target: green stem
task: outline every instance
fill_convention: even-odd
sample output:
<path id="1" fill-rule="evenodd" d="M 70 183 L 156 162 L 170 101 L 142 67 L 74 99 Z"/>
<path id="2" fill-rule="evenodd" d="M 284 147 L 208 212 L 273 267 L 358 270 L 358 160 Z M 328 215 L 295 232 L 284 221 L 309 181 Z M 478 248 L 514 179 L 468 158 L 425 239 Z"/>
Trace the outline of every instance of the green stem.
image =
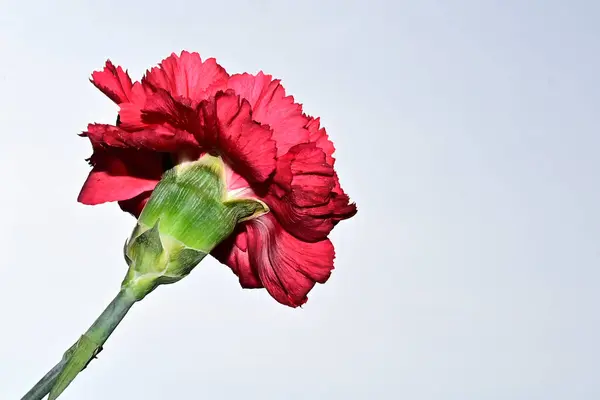
<path id="1" fill-rule="evenodd" d="M 85 335 L 100 345 L 104 344 L 108 338 L 123 319 L 130 309 L 136 302 L 138 300 L 130 288 L 122 288 L 113 300 L 91 326 L 87 331 Z"/>
<path id="2" fill-rule="evenodd" d="M 50 392 L 50 399 L 56 399 L 73 380 L 101 350 L 103 345 L 137 300 L 130 288 L 122 288 L 114 299 L 96 320 L 78 342 L 73 345 L 64 355 L 62 360 L 45 375 L 21 400 L 41 400 Z"/>
<path id="3" fill-rule="evenodd" d="M 21 400 L 40 400 L 44 398 L 50 391 L 60 373 L 63 369 L 66 362 L 65 358 L 56 365 L 27 392 L 22 398 Z"/>

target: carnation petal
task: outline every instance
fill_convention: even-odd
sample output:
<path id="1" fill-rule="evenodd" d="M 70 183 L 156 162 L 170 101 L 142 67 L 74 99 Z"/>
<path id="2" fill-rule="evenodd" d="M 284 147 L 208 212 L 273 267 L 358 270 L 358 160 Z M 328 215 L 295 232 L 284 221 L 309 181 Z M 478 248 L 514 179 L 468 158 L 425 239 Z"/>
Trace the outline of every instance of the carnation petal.
<path id="1" fill-rule="evenodd" d="M 175 98 L 181 97 L 189 99 L 197 103 L 213 95 L 219 90 L 224 89 L 229 76 L 223 67 L 218 64 L 214 58 L 210 58 L 203 61 L 198 53 L 192 52 L 182 51 L 179 56 L 173 53 L 159 64 L 159 66 L 151 69 L 142 80 L 142 84 L 150 86 L 154 90 L 162 89 L 167 91 Z"/>
<path id="2" fill-rule="evenodd" d="M 292 307 L 302 306 L 307 300 L 307 295 L 316 283 L 326 283 L 333 269 L 333 262 L 335 254 L 332 243 L 327 239 L 314 243 L 303 242 L 286 232 L 273 215 L 268 214 L 247 223 L 235 234 L 210 253 L 222 263 L 230 267 L 237 276 L 243 288 L 265 288 L 273 298 L 282 304 Z"/>
<path id="3" fill-rule="evenodd" d="M 239 280 L 240 284 L 243 288 L 249 289 L 264 288 L 258 275 L 251 265 L 247 250 L 247 231 L 240 229 L 210 252 L 214 257 L 222 263 L 230 267 Z"/>
<path id="4" fill-rule="evenodd" d="M 122 210 L 131 214 L 136 218 L 138 218 L 151 195 L 153 191 L 145 191 L 134 197 L 130 199 L 117 202 Z"/>
<path id="5" fill-rule="evenodd" d="M 148 98 L 142 110 L 132 108 L 121 111 L 121 126 L 128 130 L 148 130 L 150 134 L 160 136 L 161 132 L 172 143 L 183 144 L 192 143 L 195 136 L 196 146 L 206 151 L 219 153 L 225 157 L 229 165 L 249 182 L 264 182 L 272 173 L 275 167 L 276 145 L 272 137 L 272 131 L 268 126 L 262 125 L 253 120 L 250 104 L 231 91 L 219 92 L 213 97 L 203 101 L 196 106 L 185 104 L 176 100 L 166 90 L 160 89 Z"/>
<path id="6" fill-rule="evenodd" d="M 299 307 L 307 301 L 307 295 L 316 283 L 325 283 L 331 275 L 335 253 L 332 243 L 327 239 L 318 242 L 310 243 L 302 241 L 291 235 L 280 225 L 272 214 L 267 214 L 248 223 L 246 227 L 248 235 L 248 249 L 249 261 L 256 271 L 263 285 L 275 300 L 291 307 Z"/>
<path id="7" fill-rule="evenodd" d="M 323 150 L 326 155 L 327 163 L 333 166 L 335 162 L 333 155 L 335 148 L 333 142 L 329 138 L 325 129 L 325 128 L 320 127 L 320 118 L 308 117 L 309 121 L 306 126 L 306 127 L 309 132 L 309 142 L 314 143 Z"/>
<path id="8" fill-rule="evenodd" d="M 89 161 L 93 167 L 78 197 L 78 201 L 84 204 L 93 205 L 115 201 L 121 201 L 131 199 L 144 192 L 153 190 L 160 179 L 162 174 L 162 161 L 160 153 L 135 150 L 110 148 L 112 149 L 96 149 Z"/>
<path id="9" fill-rule="evenodd" d="M 273 80 L 271 75 L 266 75 L 261 72 L 255 76 L 248 73 L 232 75 L 228 81 L 227 86 L 249 102 L 252 108 L 253 119 L 269 126 L 273 131 L 273 138 L 277 144 L 277 156 L 283 155 L 293 146 L 300 143 L 305 143 L 309 141 L 309 131 L 305 128 L 309 120 L 302 112 L 302 106 L 294 102 L 294 98 L 286 95 L 285 90 L 279 80 Z"/>
<path id="10" fill-rule="evenodd" d="M 285 229 L 299 239 L 310 242 L 315 242 L 325 239 L 332 229 L 340 220 L 349 218 L 356 213 L 355 205 L 349 203 L 349 198 L 342 191 L 336 174 L 332 166 L 328 164 L 325 152 L 314 143 L 296 145 L 285 155 L 278 159 L 276 171 L 268 194 L 264 200 Z"/>
<path id="11" fill-rule="evenodd" d="M 230 92 L 225 93 L 219 92 L 215 99 L 216 116 L 218 123 L 218 134 L 214 144 L 216 149 L 225 154 L 234 170 L 251 182 L 263 182 L 269 177 L 275 168 L 276 162 L 276 145 L 272 137 L 273 132 L 266 126 L 260 124 L 253 120 L 251 107 L 247 100 L 241 100 L 240 97 Z"/>
<path id="12" fill-rule="evenodd" d="M 152 150 L 162 152 L 176 152 L 185 150 L 187 148 L 193 148 L 198 146 L 196 139 L 191 133 L 185 131 L 173 129 L 168 129 L 158 126 L 151 130 L 126 131 L 117 126 L 102 124 L 89 124 L 87 131 L 83 132 L 82 136 L 89 138 L 94 147 L 107 147 L 139 149 Z"/>
<path id="13" fill-rule="evenodd" d="M 115 67 L 110 60 L 107 60 L 104 69 L 101 71 L 96 71 L 92 73 L 91 82 L 108 97 L 116 103 L 119 104 L 130 100 L 132 89 L 132 82 L 127 72 L 123 70 L 120 66 Z"/>

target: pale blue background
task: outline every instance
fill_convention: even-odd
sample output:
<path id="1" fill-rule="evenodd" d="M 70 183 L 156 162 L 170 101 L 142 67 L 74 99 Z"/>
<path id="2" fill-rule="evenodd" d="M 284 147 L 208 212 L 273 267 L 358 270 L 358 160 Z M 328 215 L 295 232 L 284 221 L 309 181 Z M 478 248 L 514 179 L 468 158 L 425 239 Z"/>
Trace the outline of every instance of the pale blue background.
<path id="1" fill-rule="evenodd" d="M 344 186 L 360 207 L 357 218 L 339 225 L 333 235 L 338 254 L 335 273 L 327 285 L 316 287 L 303 311 L 277 305 L 264 291 L 242 291 L 231 271 L 210 259 L 182 283 L 158 290 L 134 309 L 100 355 L 60 399 L 233 399 L 588 400 L 600 398 L 600 314 L 598 310 L 600 275 L 600 127 L 600 3 L 591 1 L 429 1 L 127 1 L 1 1 L 0 6 L 0 209 L 2 213 L 0 232 L 0 399 L 17 399 L 55 362 L 112 298 L 126 269 L 120 250 L 135 221 L 113 205 L 88 207 L 76 203 L 76 196 L 88 172 L 89 143 L 75 135 L 90 121 L 113 122 L 117 108 L 87 81 L 92 71 L 101 67 L 107 57 L 128 68 L 134 77 L 172 52 L 187 48 L 215 58 L 231 72 L 264 70 L 279 77 L 310 114 L 320 115 L 336 144 L 339 173 Z"/>

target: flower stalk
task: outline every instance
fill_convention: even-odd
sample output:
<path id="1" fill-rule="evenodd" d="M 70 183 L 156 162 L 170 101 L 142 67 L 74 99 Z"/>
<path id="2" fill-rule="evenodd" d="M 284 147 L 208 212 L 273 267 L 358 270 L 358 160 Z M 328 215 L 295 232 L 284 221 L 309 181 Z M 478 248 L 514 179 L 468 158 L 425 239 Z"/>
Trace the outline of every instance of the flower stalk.
<path id="1" fill-rule="evenodd" d="M 72 381 L 89 363 L 102 350 L 102 346 L 120 323 L 137 300 L 131 288 L 122 288 L 117 295 L 90 327 L 73 346 L 66 351 L 61 361 L 54 367 L 24 396 L 21 400 L 41 400 L 49 393 L 49 400 L 55 400 Z"/>

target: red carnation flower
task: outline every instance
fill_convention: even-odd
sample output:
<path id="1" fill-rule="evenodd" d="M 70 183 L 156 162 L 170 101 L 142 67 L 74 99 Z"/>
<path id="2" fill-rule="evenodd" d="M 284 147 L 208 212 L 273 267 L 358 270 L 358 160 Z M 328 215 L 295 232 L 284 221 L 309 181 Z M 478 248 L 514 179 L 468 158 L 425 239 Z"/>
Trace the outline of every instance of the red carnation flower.
<path id="1" fill-rule="evenodd" d="M 327 236 L 337 223 L 354 215 L 357 209 L 341 188 L 334 167 L 334 147 L 318 119 L 305 115 L 292 96 L 287 96 L 280 81 L 262 73 L 229 75 L 213 58 L 202 61 L 198 54 L 183 51 L 180 56 L 173 54 L 147 73 L 140 82 L 133 82 L 124 70 L 107 61 L 104 69 L 93 73 L 91 82 L 120 107 L 116 125 L 90 124 L 83 134 L 92 142 L 93 154 L 89 160 L 93 168 L 83 187 L 78 200 L 89 205 L 117 201 L 123 210 L 138 216 L 164 172 L 180 162 L 194 160 L 206 153 L 220 155 L 225 162 L 227 190 L 239 197 L 256 198 L 268 205 L 270 212 L 255 219 L 240 224 L 235 232 L 210 254 L 231 268 L 244 288 L 265 288 L 278 302 L 293 307 L 302 305 L 316 282 L 325 283 L 333 269 L 334 249 Z"/>

